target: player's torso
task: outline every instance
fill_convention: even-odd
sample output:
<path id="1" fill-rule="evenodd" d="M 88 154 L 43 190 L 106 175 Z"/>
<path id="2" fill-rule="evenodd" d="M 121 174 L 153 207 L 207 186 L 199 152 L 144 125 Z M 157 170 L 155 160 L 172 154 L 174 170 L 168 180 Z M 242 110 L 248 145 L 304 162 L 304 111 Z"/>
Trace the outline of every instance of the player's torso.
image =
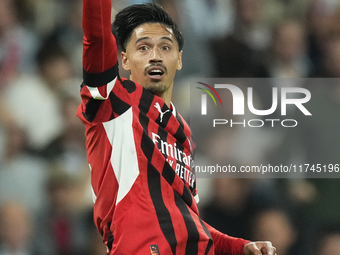
<path id="1" fill-rule="evenodd" d="M 162 254 L 203 254 L 211 240 L 198 216 L 197 206 L 193 196 L 196 192 L 195 176 L 191 166 L 193 166 L 191 133 L 189 127 L 173 108 L 169 108 L 162 99 L 141 88 L 130 83 L 116 89 L 116 94 L 123 94 L 119 99 L 121 104 L 114 106 L 125 110 L 120 114 L 112 113 L 113 119 L 88 129 L 88 139 L 98 139 L 106 144 L 104 161 L 106 165 L 100 163 L 98 168 L 90 162 L 97 200 L 95 206 L 95 217 L 102 219 L 102 227 L 109 241 L 108 246 L 112 246 L 112 254 L 152 254 L 158 250 Z M 121 90 L 132 91 L 126 98 Z M 112 203 L 113 207 L 103 206 L 103 203 Z M 90 135 L 94 132 L 98 135 Z M 110 102 L 114 104 L 118 102 Z"/>

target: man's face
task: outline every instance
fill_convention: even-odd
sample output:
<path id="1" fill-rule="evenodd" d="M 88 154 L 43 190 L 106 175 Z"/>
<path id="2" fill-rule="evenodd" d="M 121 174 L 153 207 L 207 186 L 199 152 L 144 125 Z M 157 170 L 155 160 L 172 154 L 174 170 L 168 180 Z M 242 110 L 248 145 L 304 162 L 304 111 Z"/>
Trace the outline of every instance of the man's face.
<path id="1" fill-rule="evenodd" d="M 180 70 L 182 66 L 182 51 L 180 51 L 176 39 L 173 34 L 172 29 L 165 27 L 158 23 L 146 23 L 135 28 L 126 47 L 126 52 L 122 52 L 122 65 L 125 70 L 130 71 L 130 79 L 135 82 L 143 86 L 143 87 L 160 96 L 167 92 L 171 93 L 176 70 Z"/>

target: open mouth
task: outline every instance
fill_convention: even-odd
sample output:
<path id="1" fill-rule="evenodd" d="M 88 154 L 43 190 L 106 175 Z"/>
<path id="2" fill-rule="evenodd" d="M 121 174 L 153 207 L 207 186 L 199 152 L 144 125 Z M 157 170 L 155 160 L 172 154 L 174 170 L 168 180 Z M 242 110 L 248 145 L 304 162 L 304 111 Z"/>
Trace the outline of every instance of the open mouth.
<path id="1" fill-rule="evenodd" d="M 161 67 L 152 67 L 147 71 L 148 75 L 151 79 L 155 79 L 159 80 L 160 79 L 164 76 L 165 72 L 165 70 Z"/>

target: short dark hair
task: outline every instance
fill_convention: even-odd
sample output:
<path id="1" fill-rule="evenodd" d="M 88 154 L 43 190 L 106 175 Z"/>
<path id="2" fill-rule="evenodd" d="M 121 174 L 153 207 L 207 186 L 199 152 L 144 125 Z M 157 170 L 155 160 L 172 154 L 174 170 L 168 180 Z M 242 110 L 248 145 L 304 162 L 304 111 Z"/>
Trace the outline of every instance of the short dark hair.
<path id="1" fill-rule="evenodd" d="M 112 31 L 116 38 L 118 44 L 125 53 L 126 49 L 126 46 L 131 36 L 134 29 L 139 26 L 145 23 L 159 23 L 167 27 L 172 29 L 174 35 L 178 43 L 179 50 L 182 50 L 184 41 L 181 33 L 176 24 L 170 16 L 160 5 L 152 3 L 148 3 L 144 4 L 137 4 L 129 6 L 123 9 L 116 15 L 115 20 L 112 25 Z"/>

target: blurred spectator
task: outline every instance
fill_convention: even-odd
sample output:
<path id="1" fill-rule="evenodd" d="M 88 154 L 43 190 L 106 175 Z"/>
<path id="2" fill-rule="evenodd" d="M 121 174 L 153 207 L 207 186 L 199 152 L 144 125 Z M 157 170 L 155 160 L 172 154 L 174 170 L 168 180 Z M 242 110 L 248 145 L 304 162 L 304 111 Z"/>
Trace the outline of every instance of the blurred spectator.
<path id="1" fill-rule="evenodd" d="M 60 135 L 50 142 L 42 151 L 41 155 L 50 162 L 56 162 L 63 167 L 67 174 L 78 180 L 79 184 L 83 189 L 79 191 L 85 196 L 83 203 L 86 205 L 92 205 L 92 196 L 90 184 L 90 169 L 89 169 L 86 155 L 85 144 L 86 140 L 84 134 L 85 130 L 83 125 L 74 113 L 76 112 L 80 101 L 71 96 L 62 99 L 62 114 L 64 127 Z"/>
<path id="2" fill-rule="evenodd" d="M 83 206 L 83 193 L 79 192 L 80 187 L 79 180 L 69 174 L 58 164 L 52 164 L 50 171 L 50 176 L 47 183 L 47 194 L 49 197 L 49 206 L 47 206 L 44 212 L 37 217 L 37 238 L 40 240 L 38 249 L 46 254 L 53 255 L 74 255 L 87 254 L 90 235 L 93 225 L 89 223 L 89 213 L 88 208 Z"/>
<path id="3" fill-rule="evenodd" d="M 313 254 L 318 255 L 340 255 L 340 229 L 333 226 L 332 229 L 326 230 L 327 231 L 323 230 L 322 229 L 321 234 L 319 232 L 318 238 L 316 242 L 317 244 L 317 249 L 315 249 Z"/>
<path id="4" fill-rule="evenodd" d="M 89 172 L 86 156 L 85 143 L 85 138 L 84 134 L 85 132 L 83 124 L 82 124 L 74 113 L 76 112 L 80 101 L 72 97 L 65 97 L 62 101 L 62 115 L 64 124 L 64 128 L 61 134 L 52 141 L 43 149 L 42 153 L 48 160 L 53 161 L 57 161 L 61 164 L 67 169 L 70 174 L 74 174 L 76 175 L 83 171 L 86 166 L 86 172 L 90 173 Z"/>
<path id="5" fill-rule="evenodd" d="M 298 239 L 298 234 L 288 215 L 282 210 L 278 209 L 267 209 L 258 213 L 251 223 L 252 233 L 252 240 L 270 240 L 277 250 L 277 254 L 284 255 L 288 255 L 301 254 L 301 251 L 296 249 L 295 245 Z"/>
<path id="6" fill-rule="evenodd" d="M 323 57 L 321 60 L 321 64 L 314 74 L 312 74 L 312 77 L 318 77 L 323 78 L 321 77 L 330 78 L 339 78 L 340 76 L 340 28 L 339 30 L 333 31 L 330 32 L 325 40 L 323 51 Z"/>
<path id="7" fill-rule="evenodd" d="M 339 1 L 335 0 L 313 0 L 309 5 L 307 9 L 307 19 L 308 45 L 308 52 L 309 58 L 312 62 L 314 70 L 320 70 L 320 65 L 324 62 L 322 49 L 323 49 L 325 43 L 325 39 L 333 27 L 334 21 L 334 15 L 340 6 Z"/>
<path id="8" fill-rule="evenodd" d="M 291 20 L 282 21 L 273 29 L 271 45 L 264 57 L 258 60 L 258 64 L 254 65 L 254 70 L 252 77 L 265 78 L 304 78 L 309 76 L 312 68 L 309 60 L 306 54 L 306 40 L 305 29 L 301 22 Z M 271 107 L 273 100 L 272 91 L 273 87 L 277 87 L 280 91 L 281 87 L 301 86 L 301 80 L 287 79 L 269 79 L 267 80 L 263 80 L 262 84 L 258 86 L 254 86 L 254 92 L 259 100 L 258 104 L 260 105 L 259 109 L 268 109 Z M 279 114 L 277 112 L 271 115 L 271 118 L 279 118 Z"/>
<path id="9" fill-rule="evenodd" d="M 177 5 L 181 6 L 186 14 L 181 13 L 181 18 L 185 19 L 191 24 L 192 30 L 190 33 L 194 35 L 209 39 L 223 36 L 231 31 L 233 24 L 234 16 L 234 12 L 232 0 L 203 0 L 199 1 L 191 0 L 183 0 Z M 162 1 L 163 3 L 172 2 L 168 0 Z"/>
<path id="10" fill-rule="evenodd" d="M 168 10 L 172 10 L 172 15 L 176 20 L 182 32 L 185 39 L 183 50 L 183 67 L 181 71 L 176 74 L 176 80 L 185 80 L 189 77 L 209 77 L 214 69 L 209 49 L 209 41 L 213 33 L 213 30 L 209 29 L 209 25 L 204 21 L 213 17 L 208 14 L 214 13 L 216 16 L 217 6 L 218 6 L 224 9 L 224 4 L 219 4 L 220 1 L 208 1 L 204 0 L 200 1 L 195 1 L 189 0 L 177 1 L 162 0 L 158 2 Z M 217 28 L 221 22 L 215 15 Z M 230 2 L 226 0 L 223 2 L 227 3 Z M 184 86 L 188 86 L 187 82 Z"/>
<path id="11" fill-rule="evenodd" d="M 72 71 L 77 75 L 78 81 L 73 81 L 72 87 L 81 82 L 82 72 L 82 68 L 78 68 L 82 66 L 82 55 L 83 51 L 82 46 L 83 37 L 82 22 L 82 0 L 74 0 L 70 1 L 68 0 L 66 1 L 60 1 L 61 6 L 65 9 L 60 13 L 62 13 L 63 19 L 59 18 L 57 23 L 53 30 L 46 34 L 46 42 L 51 44 L 56 43 L 64 50 L 68 57 L 71 64 Z"/>
<path id="12" fill-rule="evenodd" d="M 0 255 L 43 255 L 43 253 L 39 253 L 34 245 L 33 241 L 32 222 L 30 216 L 25 207 L 18 203 L 13 201 L 3 204 L 0 208 Z"/>
<path id="13" fill-rule="evenodd" d="M 211 200 L 202 208 L 201 212 L 205 221 L 217 229 L 232 236 L 247 238 L 251 238 L 251 233 L 250 229 L 251 223 L 250 221 L 252 216 L 257 211 L 264 206 L 268 206 L 266 198 L 257 196 L 256 187 L 257 183 L 255 180 L 247 179 L 225 178 L 221 178 L 217 179 L 213 179 L 211 187 Z"/>
<path id="14" fill-rule="evenodd" d="M 234 0 L 235 10 L 236 13 L 233 33 L 238 40 L 243 43 L 247 46 L 254 50 L 262 50 L 266 49 L 269 45 L 270 41 L 270 35 L 269 26 L 263 22 L 263 16 L 265 8 L 264 3 L 260 0 Z"/>
<path id="15" fill-rule="evenodd" d="M 278 24 L 275 28 L 272 35 L 272 41 L 270 49 L 264 60 L 262 62 L 263 65 L 257 71 L 254 76 L 264 78 L 297 78 L 308 77 L 310 70 L 308 60 L 305 54 L 305 31 L 303 25 L 299 22 L 291 20 L 285 20 Z"/>
<path id="16" fill-rule="evenodd" d="M 235 11 L 236 14 L 234 26 L 232 33 L 227 35 L 223 38 L 212 41 L 212 54 L 215 62 L 216 70 L 214 75 L 220 77 L 247 77 L 251 76 L 251 72 L 256 62 L 261 55 L 261 51 L 266 50 L 270 42 L 270 38 L 269 27 L 265 24 L 261 23 L 261 17 L 264 6 L 262 5 L 260 0 L 239 0 L 234 2 L 236 10 Z"/>
<path id="17" fill-rule="evenodd" d="M 77 96 L 79 96 L 79 85 L 77 85 L 81 83 L 81 80 L 75 79 L 74 72 L 70 58 L 71 58 L 64 46 L 58 41 L 50 40 L 48 37 L 42 44 L 37 53 L 36 57 L 36 61 L 39 68 L 39 72 L 38 74 L 47 87 L 57 96 L 64 96 L 64 93 L 74 95 L 75 91 L 77 91 Z"/>
<path id="18" fill-rule="evenodd" d="M 4 153 L 4 152 L 6 149 L 6 133 L 7 131 L 12 125 L 16 125 L 14 120 L 8 110 L 6 109 L 2 99 L 0 95 L 0 160 L 2 160 Z"/>
<path id="19" fill-rule="evenodd" d="M 34 22 L 35 18 L 34 11 L 34 2 L 37 0 L 13 0 L 13 1 L 16 11 L 17 18 L 20 23 L 27 28 L 28 28 L 34 33 L 37 31 L 34 31 Z"/>
<path id="20" fill-rule="evenodd" d="M 17 15 L 17 11 L 14 0 L 0 0 L 0 90 L 7 86 L 20 72 L 34 71 L 34 57 L 37 47 L 37 38 L 32 32 L 19 23 L 19 18 Z"/>
<path id="21" fill-rule="evenodd" d="M 65 27 L 69 25 L 72 26 L 74 25 L 69 23 L 72 21 L 69 18 L 71 13 L 74 12 L 74 16 L 78 19 L 79 17 L 77 13 L 82 11 L 82 7 L 80 10 L 75 9 L 77 4 L 78 0 L 29 0 L 32 6 L 35 18 L 34 19 L 34 25 L 36 33 L 40 35 L 41 37 L 45 37 L 51 33 L 51 31 L 54 31 L 56 27 Z"/>
<path id="22" fill-rule="evenodd" d="M 73 77 L 71 65 L 68 56 L 58 44 L 48 42 L 41 47 L 37 56 L 37 61 L 39 68 L 39 75 L 24 75 L 18 76 L 15 80 L 2 95 L 7 108 L 11 110 L 11 114 L 15 120 L 25 131 L 28 136 L 28 145 L 36 150 L 40 150 L 59 135 L 63 127 L 63 122 L 61 114 L 61 99 L 64 96 L 65 90 L 72 93 L 73 90 L 79 90 L 78 84 L 74 84 L 73 88 L 64 84 Z"/>
<path id="23" fill-rule="evenodd" d="M 57 9 L 56 6 L 56 1 L 52 0 L 31 0 L 30 2 L 32 3 L 34 15 L 34 25 L 35 31 L 39 36 L 43 37 L 49 31 L 53 30 L 53 28 L 56 24 L 56 14 L 55 10 Z"/>
<path id="24" fill-rule="evenodd" d="M 292 19 L 296 20 L 300 22 L 304 22 L 306 18 L 307 8 L 312 0 L 278 0 L 274 1 L 270 0 L 263 0 L 266 7 L 264 11 L 264 21 L 270 25 L 274 25 L 281 21 L 285 19 Z"/>
<path id="25" fill-rule="evenodd" d="M 15 124 L 10 124 L 5 129 L 6 134 L 5 149 L 4 154 L 0 161 L 0 205 L 9 200 L 13 199 L 19 201 L 29 209 L 33 213 L 39 212 L 46 204 L 44 186 L 46 175 L 46 162 L 39 158 L 30 154 L 27 148 L 27 138 L 23 130 Z"/>

